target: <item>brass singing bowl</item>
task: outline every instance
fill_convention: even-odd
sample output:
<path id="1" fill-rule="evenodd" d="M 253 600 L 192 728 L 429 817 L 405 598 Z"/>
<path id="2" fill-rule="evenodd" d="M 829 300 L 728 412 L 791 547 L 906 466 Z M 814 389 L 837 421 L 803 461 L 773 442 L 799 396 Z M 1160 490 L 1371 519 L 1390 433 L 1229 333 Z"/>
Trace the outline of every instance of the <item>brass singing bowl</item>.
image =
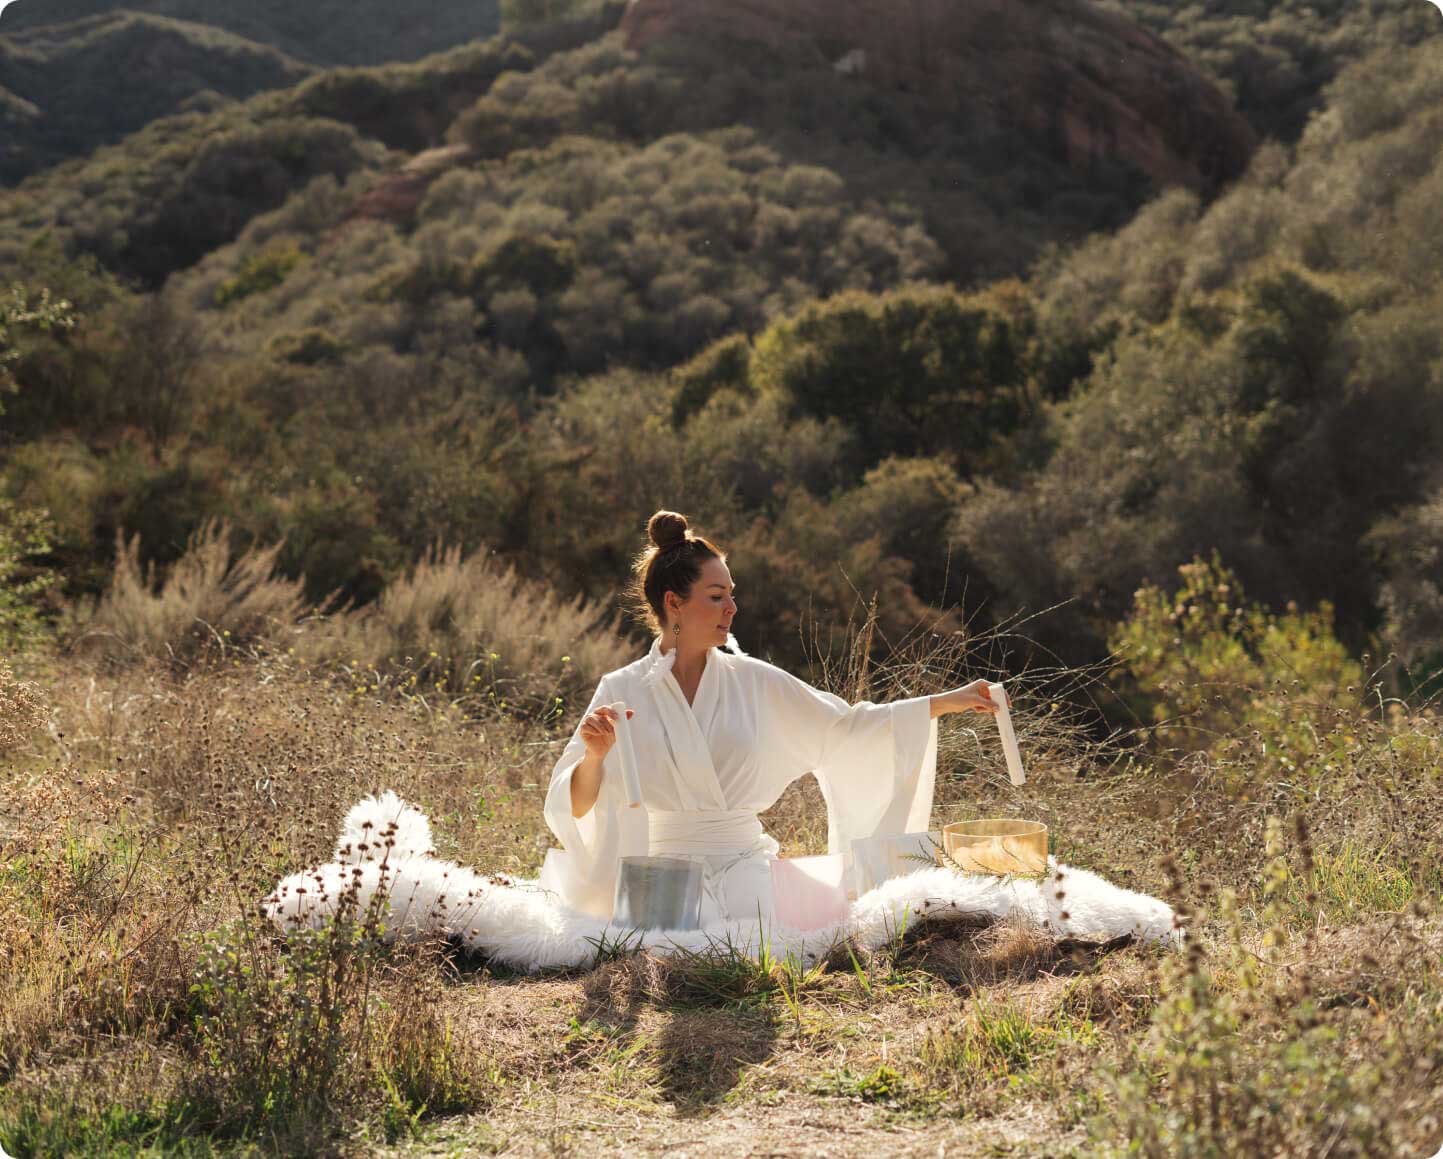
<path id="1" fill-rule="evenodd" d="M 947 824 L 943 830 L 943 847 L 948 857 L 966 872 L 997 875 L 1018 874 L 1041 874 L 1047 871 L 1048 833 L 1046 825 L 1038 822 L 1003 819 L 987 819 Z"/>

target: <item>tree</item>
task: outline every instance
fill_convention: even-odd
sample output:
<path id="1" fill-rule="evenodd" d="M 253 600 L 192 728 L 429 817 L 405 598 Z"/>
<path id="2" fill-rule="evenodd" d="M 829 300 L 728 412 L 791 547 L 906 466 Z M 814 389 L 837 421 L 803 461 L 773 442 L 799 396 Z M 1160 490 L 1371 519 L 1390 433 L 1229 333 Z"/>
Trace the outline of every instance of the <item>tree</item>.
<path id="1" fill-rule="evenodd" d="M 127 321 L 128 343 L 116 367 L 114 386 L 124 418 L 143 430 L 157 458 L 191 413 L 195 392 L 196 373 L 205 350 L 195 316 L 177 307 L 166 294 L 158 293 L 140 300 Z"/>
<path id="2" fill-rule="evenodd" d="M 753 384 L 761 390 L 779 390 L 800 414 L 837 419 L 857 430 L 869 465 L 889 455 L 951 455 L 961 462 L 984 451 L 1000 434 L 1014 430 L 1021 420 L 1026 368 L 1008 319 L 986 306 L 941 287 L 918 287 L 878 296 L 849 292 L 807 306 L 796 315 L 774 324 L 757 339 L 750 365 Z"/>
<path id="3" fill-rule="evenodd" d="M 48 289 L 41 289 L 32 297 L 21 285 L 12 286 L 8 296 L 0 297 L 0 390 L 14 394 L 18 388 L 13 373 L 13 364 L 24 354 L 24 341 L 27 336 L 59 329 L 70 329 L 75 321 L 71 303 L 63 299 L 53 299 Z M 4 413 L 0 404 L 0 414 Z"/>

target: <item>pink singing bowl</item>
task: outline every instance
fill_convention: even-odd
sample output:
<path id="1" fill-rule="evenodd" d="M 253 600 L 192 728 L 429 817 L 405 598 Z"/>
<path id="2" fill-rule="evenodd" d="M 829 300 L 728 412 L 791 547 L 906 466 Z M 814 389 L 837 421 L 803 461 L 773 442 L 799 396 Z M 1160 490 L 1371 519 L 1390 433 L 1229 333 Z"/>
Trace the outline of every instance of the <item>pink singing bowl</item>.
<path id="1" fill-rule="evenodd" d="M 797 858 L 775 859 L 771 863 L 775 919 L 783 926 L 802 931 L 815 929 L 845 920 L 848 915 L 848 900 L 844 880 L 844 858 L 839 854 Z"/>

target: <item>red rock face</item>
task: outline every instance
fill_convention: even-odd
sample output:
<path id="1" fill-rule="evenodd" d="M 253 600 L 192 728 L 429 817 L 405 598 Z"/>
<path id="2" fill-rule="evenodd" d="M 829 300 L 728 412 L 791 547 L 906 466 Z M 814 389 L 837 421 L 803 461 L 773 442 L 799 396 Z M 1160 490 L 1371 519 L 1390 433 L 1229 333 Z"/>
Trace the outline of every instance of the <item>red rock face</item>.
<path id="1" fill-rule="evenodd" d="M 450 169 L 468 163 L 471 151 L 464 145 L 453 145 L 427 150 L 416 155 L 399 170 L 382 180 L 360 197 L 347 215 L 346 221 L 371 218 L 403 223 L 410 222 L 429 188 L 437 178 Z"/>
<path id="2" fill-rule="evenodd" d="M 1207 187 L 1241 174 L 1255 143 L 1253 132 L 1219 92 L 1168 45 L 1128 20 L 1090 7 L 1084 0 L 634 0 L 621 25 L 631 46 L 638 49 L 676 37 L 759 42 L 833 62 L 858 49 L 866 56 L 857 77 L 864 83 L 922 94 L 950 114 L 1043 138 L 1070 166 L 1084 171 L 1096 161 L 1122 157 L 1148 173 L 1159 186 L 1180 183 Z"/>

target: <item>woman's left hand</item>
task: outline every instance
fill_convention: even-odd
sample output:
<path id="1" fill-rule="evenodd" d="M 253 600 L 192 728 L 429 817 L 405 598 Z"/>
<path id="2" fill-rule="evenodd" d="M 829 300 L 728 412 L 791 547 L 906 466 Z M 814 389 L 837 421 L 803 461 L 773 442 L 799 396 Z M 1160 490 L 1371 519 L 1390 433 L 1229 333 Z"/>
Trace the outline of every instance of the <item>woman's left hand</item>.
<path id="1" fill-rule="evenodd" d="M 989 682 L 985 679 L 978 679 L 966 685 L 932 697 L 933 717 L 953 712 L 974 711 L 995 713 L 999 706 L 992 698 L 988 688 Z"/>

